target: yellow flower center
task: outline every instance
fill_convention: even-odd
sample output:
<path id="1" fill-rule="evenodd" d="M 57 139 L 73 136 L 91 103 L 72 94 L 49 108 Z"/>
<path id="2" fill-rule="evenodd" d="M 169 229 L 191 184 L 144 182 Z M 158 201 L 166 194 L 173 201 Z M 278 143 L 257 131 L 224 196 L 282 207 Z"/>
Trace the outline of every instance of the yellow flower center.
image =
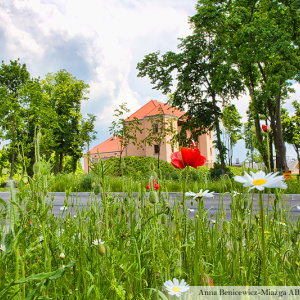
<path id="1" fill-rule="evenodd" d="M 180 288 L 176 286 L 174 286 L 173 288 L 172 286 L 172 291 L 177 292 L 181 291 L 180 290 Z"/>
<path id="2" fill-rule="evenodd" d="M 266 180 L 264 179 L 257 179 L 259 180 L 254 180 L 252 183 L 255 185 L 262 185 L 266 183 Z"/>
<path id="3" fill-rule="evenodd" d="M 199 192 L 198 196 L 202 196 L 204 194 L 200 193 Z"/>

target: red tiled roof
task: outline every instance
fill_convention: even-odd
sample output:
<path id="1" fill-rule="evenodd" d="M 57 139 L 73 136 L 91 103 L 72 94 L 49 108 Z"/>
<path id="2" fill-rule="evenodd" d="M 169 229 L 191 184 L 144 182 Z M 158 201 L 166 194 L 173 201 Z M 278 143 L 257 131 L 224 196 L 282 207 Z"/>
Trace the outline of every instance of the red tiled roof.
<path id="1" fill-rule="evenodd" d="M 89 151 L 89 154 L 97 154 L 99 151 L 99 154 L 104 153 L 111 153 L 119 151 L 121 151 L 121 147 L 120 142 L 118 137 L 115 138 L 111 137 L 102 143 L 96 146 Z"/>
<path id="2" fill-rule="evenodd" d="M 185 112 L 177 108 L 171 107 L 170 105 L 166 104 L 160 102 L 155 100 L 151 100 L 146 104 L 126 119 L 126 121 L 130 121 L 134 119 L 135 116 L 139 121 L 145 117 L 156 116 L 154 115 L 161 114 L 172 115 L 179 118 L 185 114 Z"/>

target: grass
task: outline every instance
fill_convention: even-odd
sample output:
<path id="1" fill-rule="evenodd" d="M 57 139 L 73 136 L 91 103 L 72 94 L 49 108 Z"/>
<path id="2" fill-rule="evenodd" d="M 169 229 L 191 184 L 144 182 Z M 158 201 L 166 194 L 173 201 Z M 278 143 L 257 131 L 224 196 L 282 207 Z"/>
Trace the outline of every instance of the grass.
<path id="1" fill-rule="evenodd" d="M 63 189 L 64 178 L 53 178 L 50 174 L 50 167 L 47 163 L 39 162 L 34 177 L 27 183 L 21 180 L 16 194 L 11 186 L 10 210 L 4 202 L 0 201 L 2 221 L 0 225 L 0 240 L 5 250 L 0 252 L 0 299 L 153 299 L 163 296 L 156 293 L 156 287 L 162 287 L 167 280 L 175 278 L 184 280 L 190 285 L 198 286 L 212 284 L 216 286 L 256 286 L 268 284 L 274 286 L 298 286 L 300 279 L 299 239 L 300 229 L 300 221 L 290 219 L 290 210 L 285 207 L 282 195 L 285 191 L 274 189 L 275 196 L 269 196 L 272 206 L 272 211 L 254 211 L 251 194 L 239 184 L 227 178 L 212 183 L 205 175 L 198 181 L 182 176 L 178 181 L 166 179 L 159 180 L 161 188 L 157 191 L 151 191 L 151 198 L 145 192 L 145 185 L 155 177 L 154 170 L 148 179 L 135 180 L 128 178 L 112 178 L 101 173 L 84 181 L 87 187 L 90 183 L 101 195 L 101 200 L 91 194 L 88 205 L 83 208 L 79 197 L 70 195 L 71 189 L 83 183 L 81 178 L 68 177 L 65 204 L 66 210 L 62 210 L 57 218 L 53 213 L 53 198 L 47 204 L 46 197 L 53 186 L 53 180 L 58 180 Z M 197 191 L 201 188 L 221 191 L 219 198 L 219 209 L 214 220 L 203 206 L 203 198 L 198 199 L 198 207 L 195 218 L 189 218 L 189 207 L 190 199 L 186 199 L 184 192 L 190 190 Z M 171 208 L 169 201 L 160 192 L 174 189 L 183 193 L 182 197 L 176 200 Z M 226 220 L 226 211 L 223 204 L 223 192 L 231 191 L 231 221 Z M 109 193 L 114 189 L 127 192 L 128 196 L 124 196 L 123 200 Z M 134 199 L 132 194 L 135 190 L 139 192 L 138 198 Z M 239 195 L 233 196 L 234 189 L 240 191 Z M 96 245 L 99 240 L 105 243 Z"/>

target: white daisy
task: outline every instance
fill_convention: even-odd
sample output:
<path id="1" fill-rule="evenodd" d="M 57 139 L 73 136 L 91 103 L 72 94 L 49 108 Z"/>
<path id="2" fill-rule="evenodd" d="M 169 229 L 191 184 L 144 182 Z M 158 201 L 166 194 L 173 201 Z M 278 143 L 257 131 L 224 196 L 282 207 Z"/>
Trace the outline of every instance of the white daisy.
<path id="1" fill-rule="evenodd" d="M 297 209 L 300 210 L 300 206 L 297 206 Z"/>
<path id="2" fill-rule="evenodd" d="M 209 190 L 203 191 L 202 189 L 198 192 L 200 193 L 187 192 L 186 191 L 185 196 L 189 197 L 193 197 L 193 201 L 194 200 L 199 197 L 214 197 L 213 193 L 215 192 L 209 192 Z"/>
<path id="3" fill-rule="evenodd" d="M 183 278 L 179 284 L 179 279 L 174 278 L 173 281 L 169 280 L 168 281 L 164 283 L 165 288 L 167 289 L 169 294 L 173 296 L 174 294 L 176 297 L 180 297 L 182 293 L 187 291 L 190 289 L 184 280 Z"/>
<path id="4" fill-rule="evenodd" d="M 191 212 L 194 212 L 194 209 L 187 209 Z"/>
<path id="5" fill-rule="evenodd" d="M 286 223 L 282 222 L 278 222 L 280 225 L 287 226 Z"/>
<path id="6" fill-rule="evenodd" d="M 67 209 L 67 207 L 66 206 L 62 206 L 61 208 L 60 206 L 60 210 L 63 211 Z"/>
<path id="7" fill-rule="evenodd" d="M 5 249 L 4 245 L 1 244 L 0 247 L 0 251 L 5 251 Z"/>
<path id="8" fill-rule="evenodd" d="M 250 187 L 249 190 L 256 188 L 260 191 L 264 190 L 264 188 L 282 188 L 286 190 L 287 186 L 283 181 L 283 176 L 276 176 L 279 172 L 274 173 L 270 173 L 266 175 L 265 172 L 261 171 L 254 173 L 250 170 L 251 176 L 250 176 L 246 171 L 244 176 L 235 176 L 234 179 L 236 181 L 244 184 L 245 187 Z"/>
<path id="9" fill-rule="evenodd" d="M 237 197 L 236 196 L 241 194 L 235 191 L 233 191 L 233 197 Z"/>
<path id="10" fill-rule="evenodd" d="M 97 239 L 93 241 L 93 245 L 98 246 L 99 245 L 103 245 L 104 244 L 104 240 L 102 243 L 101 239 Z"/>

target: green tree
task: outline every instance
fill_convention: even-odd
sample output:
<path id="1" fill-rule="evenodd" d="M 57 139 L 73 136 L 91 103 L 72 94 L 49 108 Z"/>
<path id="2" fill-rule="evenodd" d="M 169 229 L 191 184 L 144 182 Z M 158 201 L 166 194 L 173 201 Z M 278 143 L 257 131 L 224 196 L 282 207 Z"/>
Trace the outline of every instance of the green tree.
<path id="1" fill-rule="evenodd" d="M 15 156 L 18 151 L 18 139 L 22 131 L 21 127 L 23 123 L 24 109 L 25 111 L 23 100 L 20 96 L 20 92 L 21 88 L 25 86 L 30 79 L 30 75 L 27 69 L 25 64 L 20 64 L 19 60 L 11 61 L 9 65 L 4 64 L 3 60 L 0 70 L 0 92 L 1 96 L 0 115 L 0 125 L 3 130 L 4 134 L 3 138 L 10 141 L 9 145 L 11 148 L 11 163 L 10 178 L 12 178 L 14 173 Z"/>
<path id="2" fill-rule="evenodd" d="M 276 166 L 277 170 L 287 169 L 286 158 L 286 151 L 283 138 L 281 119 L 281 105 L 290 90 L 290 80 L 295 79 L 299 71 L 299 40 L 300 34 L 299 1 L 271 1 L 267 0 L 239 1 L 226 1 L 200 0 L 197 5 L 196 28 L 200 30 L 214 30 L 218 44 L 223 46 L 229 54 L 228 58 L 237 66 L 251 97 L 251 106 L 252 116 L 254 120 L 258 139 L 263 139 L 262 134 L 260 120 L 262 118 L 267 120 L 271 126 L 276 154 Z"/>
<path id="3" fill-rule="evenodd" d="M 225 106 L 222 112 L 222 122 L 229 139 L 228 152 L 228 163 L 231 167 L 232 166 L 233 146 L 235 146 L 236 145 L 238 140 L 242 139 L 241 131 L 242 125 L 241 121 L 240 121 L 242 117 L 241 117 L 234 104 L 232 104 L 230 105 Z"/>
<path id="4" fill-rule="evenodd" d="M 137 147 L 137 148 L 142 147 L 142 143 L 138 141 L 136 136 L 137 132 L 142 133 L 141 124 L 135 116 L 132 121 L 131 119 L 130 121 L 123 117 L 124 114 L 127 114 L 131 111 L 126 107 L 127 103 L 122 103 L 117 110 L 116 108 L 113 116 L 118 119 L 113 121 L 111 127 L 109 128 L 110 134 L 112 134 L 119 139 L 120 144 L 119 167 L 119 176 L 121 176 L 121 166 L 122 156 L 125 149 L 131 143 Z"/>
<path id="5" fill-rule="evenodd" d="M 221 132 L 219 123 L 221 115 L 220 103 L 225 103 L 231 99 L 238 96 L 243 87 L 238 73 L 230 62 L 226 61 L 226 51 L 215 42 L 214 35 L 212 31 L 207 32 L 194 29 L 194 33 L 186 38 L 182 39 L 179 45 L 180 53 L 168 52 L 160 57 L 160 52 L 153 53 L 146 55 L 143 61 L 137 65 L 139 71 L 138 76 L 142 77 L 149 76 L 151 83 L 155 85 L 154 89 L 162 90 L 164 94 L 170 93 L 172 85 L 177 82 L 173 96 L 171 99 L 171 104 L 182 109 L 187 106 L 187 118 L 185 122 L 191 124 L 184 127 L 199 128 L 197 135 L 209 132 L 213 127 L 216 132 L 216 138 L 215 145 L 219 152 L 219 156 L 223 173 L 225 169 L 225 162 L 226 148 L 221 140 Z M 175 71 L 177 77 L 173 77 Z M 194 24 L 193 18 L 191 24 Z"/>
<path id="6" fill-rule="evenodd" d="M 5 146 L 4 145 L 0 151 L 0 177 L 2 177 L 3 169 L 8 167 L 9 165 L 8 155 L 8 151 L 7 151 Z"/>
<path id="7" fill-rule="evenodd" d="M 300 105 L 297 101 L 293 101 L 293 105 L 295 109 L 295 113 L 294 115 L 290 117 L 286 111 L 285 112 L 282 116 L 282 122 L 284 139 L 287 143 L 292 144 L 294 148 L 297 156 L 299 169 L 299 176 L 300 174 Z"/>
<path id="8" fill-rule="evenodd" d="M 60 173 L 63 169 L 63 159 L 64 155 L 69 155 L 73 157 L 75 169 L 78 160 L 82 155 L 82 147 L 86 142 L 80 134 L 82 117 L 80 110 L 81 108 L 81 102 L 88 99 L 86 96 L 89 86 L 82 81 L 77 79 L 65 70 L 61 70 L 54 74 L 50 73 L 46 75 L 46 79 L 42 81 L 42 87 L 46 103 L 48 104 L 51 120 L 48 124 L 48 128 L 43 126 L 43 148 L 45 151 L 45 146 L 48 148 L 47 153 L 48 158 L 51 158 L 51 153 L 55 153 L 55 173 Z"/>

